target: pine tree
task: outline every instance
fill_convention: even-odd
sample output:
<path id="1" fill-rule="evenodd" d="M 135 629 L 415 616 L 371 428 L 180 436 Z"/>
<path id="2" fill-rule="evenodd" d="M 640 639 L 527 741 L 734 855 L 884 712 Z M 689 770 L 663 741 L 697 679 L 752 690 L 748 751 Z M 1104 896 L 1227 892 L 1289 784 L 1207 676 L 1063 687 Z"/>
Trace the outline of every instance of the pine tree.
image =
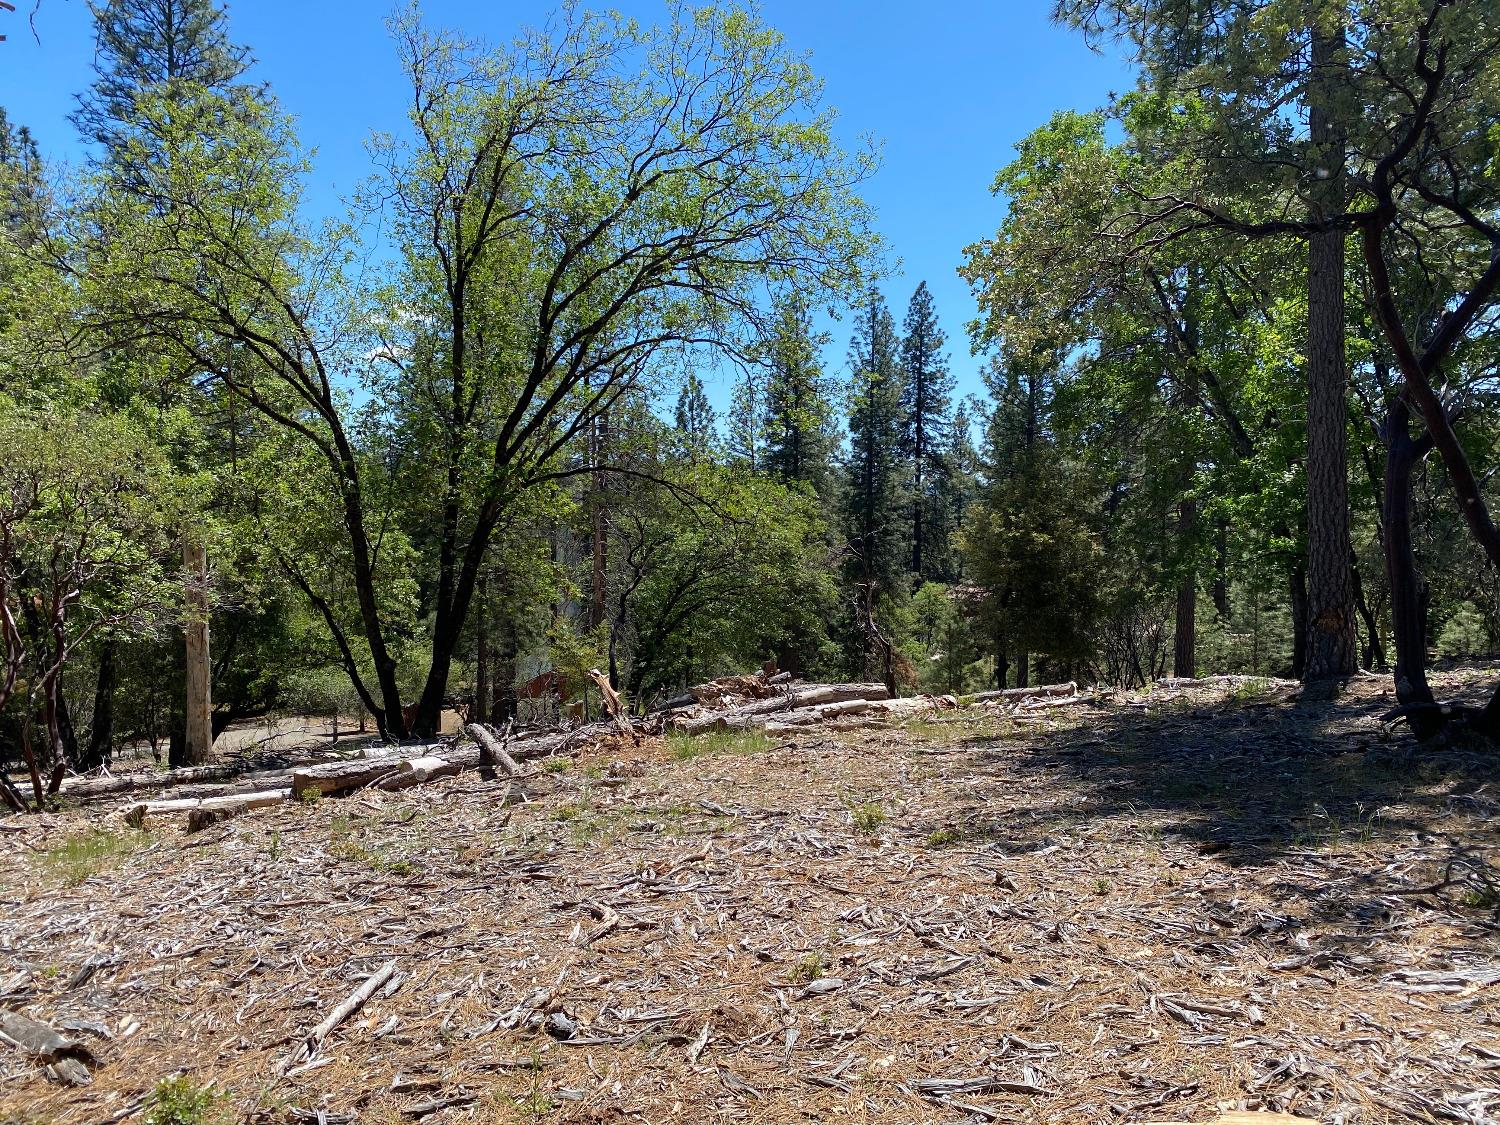
<path id="1" fill-rule="evenodd" d="M 764 394 L 753 368 L 747 368 L 741 381 L 735 386 L 727 419 L 726 445 L 730 454 L 744 462 L 752 472 L 760 470 L 764 441 Z"/>
<path id="2" fill-rule="evenodd" d="M 703 457 L 711 452 L 716 442 L 715 412 L 705 393 L 701 379 L 694 373 L 690 372 L 678 398 L 675 413 L 676 436 L 680 448 L 686 453 L 695 457 Z"/>
<path id="3" fill-rule="evenodd" d="M 240 82 L 253 61 L 247 49 L 229 41 L 226 9 L 212 0 L 105 0 L 89 4 L 96 28 L 95 80 L 69 119 L 84 136 L 101 147 L 100 160 L 119 189 L 146 196 L 144 169 L 162 147 L 163 138 L 157 131 L 160 115 L 142 111 L 142 100 L 160 94 L 170 99 L 173 115 L 204 110 L 194 99 L 205 92 L 263 98 L 265 89 Z M 117 651 L 114 641 L 106 640 L 100 645 L 91 742 L 79 765 L 87 768 L 107 759 L 113 738 Z M 182 693 L 178 691 L 174 709 L 169 756 L 173 765 L 189 764 L 181 707 Z M 208 112 L 215 115 L 197 123 L 200 132 L 211 136 L 223 130 L 222 116 L 239 112 L 242 103 L 231 97 L 218 99 Z M 203 394 L 196 406 L 202 417 L 210 414 L 212 394 Z M 169 212 L 170 201 L 151 195 L 153 208 Z M 183 651 L 179 648 L 177 673 L 186 676 Z"/>
<path id="4" fill-rule="evenodd" d="M 893 646 L 876 619 L 879 605 L 906 587 L 909 544 L 907 521 L 909 510 L 901 452 L 902 426 L 902 377 L 894 322 L 882 296 L 872 288 L 858 316 L 849 353 L 851 380 L 849 411 L 850 444 L 845 519 L 852 555 L 852 575 L 860 600 L 859 614 L 867 668 L 880 672 L 894 691 Z"/>
<path id="5" fill-rule="evenodd" d="M 833 409 L 805 304 L 790 298 L 779 304 L 774 336 L 769 345 L 770 377 L 766 391 L 764 468 L 782 482 L 806 482 L 826 501 L 831 487 L 831 461 L 833 446 Z"/>
<path id="6" fill-rule="evenodd" d="M 86 136 L 109 151 L 119 148 L 124 130 L 134 118 L 136 102 L 141 93 L 174 82 L 191 82 L 211 90 L 222 90 L 239 80 L 254 62 L 246 48 L 232 44 L 227 35 L 227 9 L 208 0 L 107 0 L 89 5 L 96 24 L 96 78 L 88 93 L 79 97 L 79 108 L 70 119 Z"/>
<path id="7" fill-rule="evenodd" d="M 44 196 L 40 156 L 34 137 L 26 126 L 13 126 L 0 106 L 0 225 L 18 237 L 24 237 L 38 215 Z"/>
<path id="8" fill-rule="evenodd" d="M 909 464 L 911 487 L 911 569 L 919 582 L 943 577 L 942 516 L 939 496 L 947 469 L 944 454 L 950 423 L 950 400 L 954 382 L 943 349 L 945 336 L 938 324 L 933 300 L 924 280 L 912 296 L 903 326 L 904 334 L 901 347 L 903 435 L 901 448 Z"/>

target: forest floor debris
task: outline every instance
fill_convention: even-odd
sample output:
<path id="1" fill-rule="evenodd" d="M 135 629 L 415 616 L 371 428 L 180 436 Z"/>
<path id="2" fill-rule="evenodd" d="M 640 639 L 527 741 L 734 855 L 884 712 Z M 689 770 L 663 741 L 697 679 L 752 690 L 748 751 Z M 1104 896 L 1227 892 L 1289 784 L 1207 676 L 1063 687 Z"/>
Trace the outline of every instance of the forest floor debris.
<path id="1" fill-rule="evenodd" d="M 4 821 L 0 859 L 0 1008 L 31 1018 L 88 1052 L 92 1084 L 69 1088 L 50 1078 L 37 1054 L 0 1044 L 0 1122 L 144 1121 L 161 1082 L 230 1122 L 716 1122 L 1208 1121 L 1230 1110 L 1271 1110 L 1323 1122 L 1488 1121 L 1500 1107 L 1500 873 L 1496 845 L 1500 758 L 1477 747 L 1413 754 L 1409 736 L 1379 723 L 1390 702 L 1386 680 L 1358 678 L 1332 701 L 1306 702 L 1284 681 L 1189 683 L 1028 712 L 973 707 L 929 712 L 867 728 L 722 731 L 709 739 L 616 736 L 574 756 L 528 763 L 524 781 L 469 772 L 410 788 L 270 806 L 189 835 L 174 817 L 128 828 L 106 804 Z M 1444 694 L 1482 699 L 1494 671 L 1438 674 Z"/>

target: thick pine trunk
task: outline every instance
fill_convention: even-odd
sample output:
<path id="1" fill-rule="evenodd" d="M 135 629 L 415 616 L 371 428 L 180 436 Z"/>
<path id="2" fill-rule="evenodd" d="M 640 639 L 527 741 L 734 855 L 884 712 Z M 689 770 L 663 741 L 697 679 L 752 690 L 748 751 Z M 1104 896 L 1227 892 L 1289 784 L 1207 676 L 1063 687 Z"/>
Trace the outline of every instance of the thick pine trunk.
<path id="1" fill-rule="evenodd" d="M 1023 650 L 1017 653 L 1015 687 L 1024 688 L 1029 686 L 1029 671 L 1030 659 L 1029 652 Z"/>
<path id="2" fill-rule="evenodd" d="M 1354 600 L 1348 562 L 1351 553 L 1347 481 L 1347 372 L 1345 360 L 1345 236 L 1341 230 L 1333 229 L 1312 234 L 1308 246 L 1307 443 L 1306 469 L 1308 501 L 1307 610 L 1308 640 L 1302 680 L 1310 682 L 1352 675 L 1357 666 Z M 1319 195 L 1316 218 L 1342 210 L 1344 199 L 1344 140 L 1333 110 L 1344 47 L 1342 29 L 1336 31 L 1314 30 L 1312 45 L 1312 76 L 1309 85 L 1310 138 L 1318 159 Z"/>

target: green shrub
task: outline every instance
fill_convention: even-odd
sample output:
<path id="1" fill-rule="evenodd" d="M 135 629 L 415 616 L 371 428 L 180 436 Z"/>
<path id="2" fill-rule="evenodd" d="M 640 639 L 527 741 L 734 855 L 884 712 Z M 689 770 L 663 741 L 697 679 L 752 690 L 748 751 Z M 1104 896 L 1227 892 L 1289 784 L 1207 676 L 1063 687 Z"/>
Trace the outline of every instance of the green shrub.
<path id="1" fill-rule="evenodd" d="M 145 1119 L 146 1125 L 204 1125 L 213 1120 L 213 1110 L 226 1095 L 211 1085 L 199 1085 L 185 1074 L 159 1081 L 148 1098 Z"/>

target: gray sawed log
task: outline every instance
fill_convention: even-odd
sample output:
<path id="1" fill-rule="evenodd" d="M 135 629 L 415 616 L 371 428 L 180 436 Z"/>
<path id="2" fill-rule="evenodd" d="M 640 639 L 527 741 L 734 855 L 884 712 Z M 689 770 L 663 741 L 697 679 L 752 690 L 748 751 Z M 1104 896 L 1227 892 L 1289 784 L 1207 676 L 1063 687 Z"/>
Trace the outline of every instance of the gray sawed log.
<path id="1" fill-rule="evenodd" d="M 1000 700 L 1007 701 L 1018 701 L 1027 699 L 1060 696 L 1070 696 L 1077 693 L 1077 685 L 1074 681 L 1066 683 L 988 691 L 977 693 L 971 697 L 972 701 L 978 703 Z"/>
<path id="2" fill-rule="evenodd" d="M 48 1025 L 17 1012 L 0 1011 L 0 1040 L 43 1062 L 48 1068 L 50 1074 L 68 1085 L 87 1085 L 93 1080 L 86 1064 L 95 1062 L 93 1055 L 85 1045 L 62 1035 Z"/>
<path id="3" fill-rule="evenodd" d="M 793 689 L 784 694 L 731 709 L 693 717 L 678 718 L 670 722 L 674 728 L 689 734 L 701 734 L 709 731 L 729 729 L 746 729 L 764 724 L 774 716 L 776 721 L 788 721 L 785 713 L 819 706 L 849 702 L 870 702 L 888 699 L 889 693 L 884 684 L 848 684 L 809 685 Z"/>

